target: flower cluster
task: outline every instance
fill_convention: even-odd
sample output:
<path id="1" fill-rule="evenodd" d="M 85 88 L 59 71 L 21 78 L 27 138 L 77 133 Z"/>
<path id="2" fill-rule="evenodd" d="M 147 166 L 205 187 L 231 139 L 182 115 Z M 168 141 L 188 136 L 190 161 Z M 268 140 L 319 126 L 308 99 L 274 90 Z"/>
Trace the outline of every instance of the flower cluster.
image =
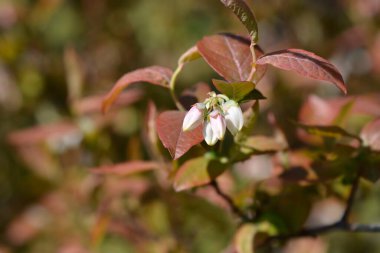
<path id="1" fill-rule="evenodd" d="M 205 140 L 208 145 L 212 146 L 219 140 L 223 140 L 227 128 L 234 136 L 242 129 L 244 121 L 242 111 L 238 103 L 222 94 L 216 94 L 210 91 L 209 96 L 203 103 L 197 103 L 189 110 L 184 119 L 183 124 L 183 131 L 188 131 L 194 129 L 203 123 L 203 135 Z"/>

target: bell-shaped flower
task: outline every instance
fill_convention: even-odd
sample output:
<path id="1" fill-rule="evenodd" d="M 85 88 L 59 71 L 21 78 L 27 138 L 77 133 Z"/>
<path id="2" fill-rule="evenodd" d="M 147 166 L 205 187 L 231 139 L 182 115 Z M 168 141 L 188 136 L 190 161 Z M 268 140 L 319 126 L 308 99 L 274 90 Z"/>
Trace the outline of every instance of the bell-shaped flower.
<path id="1" fill-rule="evenodd" d="M 206 120 L 204 124 L 203 131 L 203 135 L 205 140 L 207 144 L 211 146 L 215 145 L 218 140 L 218 139 L 211 126 L 211 122 L 208 120 Z"/>
<path id="2" fill-rule="evenodd" d="M 235 101 L 231 100 L 230 100 L 223 104 L 223 109 L 224 111 L 226 124 L 228 129 L 232 134 L 232 135 L 236 135 L 242 128 L 244 123 L 244 120 L 242 111 L 240 107 Z"/>
<path id="3" fill-rule="evenodd" d="M 226 129 L 226 122 L 223 115 L 219 111 L 215 110 L 210 113 L 209 118 L 211 126 L 212 129 L 214 133 L 219 140 L 222 140 L 224 137 Z"/>
<path id="4" fill-rule="evenodd" d="M 192 106 L 185 116 L 182 127 L 183 131 L 188 131 L 194 129 L 200 125 L 203 121 L 204 119 L 205 105 L 202 103 L 196 103 L 196 104 Z"/>

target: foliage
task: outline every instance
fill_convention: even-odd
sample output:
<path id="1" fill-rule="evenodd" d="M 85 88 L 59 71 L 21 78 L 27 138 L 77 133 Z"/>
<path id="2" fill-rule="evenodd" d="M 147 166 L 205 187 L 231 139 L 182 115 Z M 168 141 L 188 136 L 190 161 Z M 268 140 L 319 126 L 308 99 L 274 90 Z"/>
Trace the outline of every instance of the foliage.
<path id="1" fill-rule="evenodd" d="M 0 26 L 5 35 L 0 40 L 0 84 L 6 95 L 0 96 L 3 142 L 6 152 L 0 158 L 6 168 L 0 176 L 3 190 L 1 194 L 7 207 L 1 210 L 1 230 L 0 251 L 31 252 L 239 252 L 305 252 L 305 244 L 313 246 L 317 252 L 349 252 L 368 251 L 363 242 L 370 242 L 373 249 L 380 248 L 376 239 L 370 236 L 359 239 L 345 232 L 379 232 L 376 195 L 380 164 L 380 98 L 374 85 L 377 81 L 379 39 L 366 28 L 376 26 L 375 16 L 380 12 L 375 3 L 351 0 L 336 6 L 320 1 L 290 1 L 285 8 L 274 2 L 264 1 L 252 3 L 255 15 L 246 0 L 197 1 L 132 1 L 83 1 L 74 2 L 66 1 L 29 3 L 24 1 L 0 3 Z M 201 105 L 189 122 L 196 124 L 190 131 L 183 131 L 183 123 L 196 103 Z M 205 126 L 209 123 L 213 132 L 219 131 L 213 147 L 203 140 L 209 137 Z M 208 34 L 222 29 L 243 31 L 250 36 L 228 33 Z M 180 54 L 175 69 L 152 64 L 171 65 Z M 228 122 L 245 124 L 231 131 Z M 299 44 L 307 49 L 281 49 Z M 336 17 L 336 13 L 346 13 L 350 20 L 342 16 Z M 317 55 L 331 55 L 329 61 Z M 332 230 L 341 231 L 339 235 L 329 234 Z M 124 69 L 136 69 L 123 75 Z M 165 11 L 175 9 L 171 16 Z"/>

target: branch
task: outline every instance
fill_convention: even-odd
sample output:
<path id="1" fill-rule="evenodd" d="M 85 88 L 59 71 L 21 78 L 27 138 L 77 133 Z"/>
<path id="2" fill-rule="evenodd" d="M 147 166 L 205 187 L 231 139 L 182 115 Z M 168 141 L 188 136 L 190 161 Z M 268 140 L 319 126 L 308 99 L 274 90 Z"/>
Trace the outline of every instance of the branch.
<path id="1" fill-rule="evenodd" d="M 230 208 L 233 213 L 240 217 L 240 219 L 244 222 L 248 222 L 252 220 L 241 210 L 235 204 L 231 197 L 226 194 L 223 192 L 221 190 L 218 183 L 214 180 L 210 183 L 210 186 L 212 186 L 216 193 L 226 201 Z"/>
<path id="2" fill-rule="evenodd" d="M 269 238 L 269 241 L 276 240 L 285 240 L 298 237 L 311 236 L 316 236 L 327 232 L 339 230 L 339 231 L 360 232 L 380 232 L 380 224 L 349 224 L 349 217 L 351 213 L 353 206 L 355 197 L 358 190 L 362 171 L 363 170 L 359 169 L 356 175 L 354 180 L 348 197 L 347 204 L 346 208 L 341 218 L 338 222 L 328 225 L 318 227 L 314 228 L 306 229 L 301 230 L 293 234 L 275 236 Z"/>

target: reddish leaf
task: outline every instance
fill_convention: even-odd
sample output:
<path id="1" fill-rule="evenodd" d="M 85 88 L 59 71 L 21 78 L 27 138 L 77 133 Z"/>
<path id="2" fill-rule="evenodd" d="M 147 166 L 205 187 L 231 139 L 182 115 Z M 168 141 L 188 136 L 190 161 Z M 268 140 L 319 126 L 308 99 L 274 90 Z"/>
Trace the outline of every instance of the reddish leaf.
<path id="1" fill-rule="evenodd" d="M 361 137 L 363 140 L 364 144 L 369 146 L 372 149 L 376 151 L 380 151 L 380 118 L 377 118 L 377 119 L 369 123 L 362 129 L 361 133 Z"/>
<path id="2" fill-rule="evenodd" d="M 128 175 L 132 174 L 151 170 L 159 168 L 158 164 L 153 162 L 137 161 L 130 161 L 132 162 L 128 162 L 111 165 L 108 165 L 96 168 L 92 168 L 91 171 L 92 172 L 96 174 L 109 174 L 124 175 Z"/>
<path id="3" fill-rule="evenodd" d="M 173 158 L 173 159 L 177 159 L 186 153 L 191 147 L 200 143 L 203 139 L 202 126 L 201 126 L 191 131 L 182 132 L 182 125 L 186 112 L 174 111 L 167 111 L 160 114 L 156 122 L 157 130 L 159 137 L 163 144 L 169 151 Z"/>
<path id="4" fill-rule="evenodd" d="M 217 177 L 223 173 L 226 167 L 226 164 L 222 164 L 215 160 L 211 160 L 205 157 L 199 157 L 187 161 L 181 166 L 175 176 L 174 181 L 174 187 L 176 191 L 180 191 L 207 184 Z"/>
<path id="5" fill-rule="evenodd" d="M 112 89 L 106 96 L 102 104 L 102 111 L 107 112 L 110 107 L 121 92 L 125 88 L 129 86 L 130 84 L 138 82 L 147 82 L 153 84 L 162 86 L 167 88 L 171 78 L 172 72 L 170 69 L 164 67 L 156 66 L 153 66 L 145 68 L 139 69 L 128 73 L 121 77 L 116 83 Z"/>
<path id="6" fill-rule="evenodd" d="M 252 67 L 252 57 L 249 46 L 250 42 L 246 38 L 235 35 L 225 34 L 221 34 L 219 35 L 207 36 L 197 43 L 198 50 L 207 63 L 220 75 L 230 82 L 243 81 L 248 80 Z M 257 66 L 257 78 L 256 83 L 265 71 L 265 66 Z M 256 52 L 258 56 L 262 55 L 261 49 L 257 47 Z"/>
<path id="7" fill-rule="evenodd" d="M 101 107 L 100 105 L 105 97 L 98 95 L 93 95 L 95 96 L 86 97 L 77 101 L 73 102 L 73 107 L 76 113 L 80 115 L 87 114 L 95 113 L 99 113 L 101 111 Z M 143 96 L 143 92 L 141 90 L 137 89 L 131 89 L 126 92 L 122 93 L 117 99 L 115 99 L 113 103 L 118 106 L 126 106 L 131 104 L 139 100 Z"/>
<path id="8" fill-rule="evenodd" d="M 293 71 L 303 76 L 319 80 L 330 82 L 334 84 L 346 95 L 347 91 L 343 78 L 335 66 L 326 60 L 318 56 L 313 53 L 303 50 L 299 49 L 287 49 L 270 53 L 263 56 L 258 59 L 256 63 L 259 65 L 269 64 L 273 66 L 284 70 Z"/>

